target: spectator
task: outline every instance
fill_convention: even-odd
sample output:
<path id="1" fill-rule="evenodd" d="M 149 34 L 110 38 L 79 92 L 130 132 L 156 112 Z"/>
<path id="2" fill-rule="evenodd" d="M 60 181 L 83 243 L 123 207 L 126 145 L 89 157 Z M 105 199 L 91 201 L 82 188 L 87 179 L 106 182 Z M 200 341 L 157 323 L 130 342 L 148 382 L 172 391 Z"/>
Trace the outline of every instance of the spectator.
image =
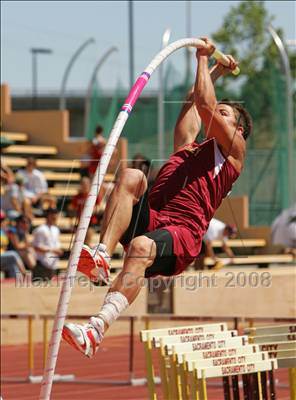
<path id="1" fill-rule="evenodd" d="M 8 237 L 9 241 L 8 249 L 16 251 L 22 259 L 25 265 L 29 269 L 33 269 L 36 265 L 36 255 L 33 247 L 29 239 L 30 220 L 25 216 L 22 215 L 16 218 L 16 226 L 12 226 L 8 227 L 7 232 Z"/>
<path id="2" fill-rule="evenodd" d="M 14 174 L 12 170 L 6 165 L 4 161 L 1 161 L 1 184 L 5 185 L 8 184 L 12 184 L 14 181 Z"/>
<path id="3" fill-rule="evenodd" d="M 41 200 L 44 194 L 47 193 L 48 187 L 47 182 L 42 172 L 36 168 L 36 160 L 30 156 L 27 161 L 27 165 L 25 169 L 19 170 L 17 173 L 23 176 L 24 182 L 24 186 L 26 190 L 26 197 L 30 198 L 32 204 L 36 207 L 41 207 Z"/>
<path id="4" fill-rule="evenodd" d="M 59 228 L 56 226 L 58 210 L 53 208 L 48 208 L 46 211 L 46 222 L 38 227 L 33 231 L 33 245 L 36 252 L 37 258 L 37 262 L 36 266 L 33 271 L 33 278 L 50 279 L 56 274 L 57 266 L 59 258 L 63 253 L 60 242 L 60 233 Z"/>
<path id="5" fill-rule="evenodd" d="M 226 255 L 230 258 L 229 263 L 233 260 L 234 254 L 231 248 L 227 245 L 226 241 L 231 238 L 235 237 L 237 231 L 235 227 L 231 225 L 228 225 L 217 219 L 213 218 L 211 219 L 208 229 L 203 238 L 204 249 L 205 257 L 209 257 L 213 259 L 214 263 L 214 268 L 217 269 L 227 264 L 222 264 L 217 258 L 214 251 L 212 242 L 215 240 L 222 240 L 222 248 Z M 197 260 L 195 264 L 195 268 L 201 267 L 201 261 L 203 264 L 203 257 Z"/>
<path id="6" fill-rule="evenodd" d="M 103 136 L 103 127 L 99 125 L 97 125 L 95 130 L 95 134 L 93 140 L 92 138 L 92 143 L 96 146 L 98 145 L 102 147 L 104 147 L 106 143 L 106 141 L 104 137 Z"/>
<path id="7" fill-rule="evenodd" d="M 99 162 L 101 158 L 106 144 L 106 140 L 103 136 L 103 127 L 99 125 L 98 124 L 95 131 L 95 135 L 90 146 L 89 151 L 89 157 L 90 159 L 88 167 L 88 175 L 91 176 L 95 173 L 98 163 Z"/>
<path id="8" fill-rule="evenodd" d="M 22 175 L 17 174 L 15 178 L 15 183 L 12 183 L 6 186 L 4 193 L 2 197 L 2 203 L 1 207 L 7 214 L 8 218 L 12 219 L 17 217 L 22 214 L 23 214 L 31 220 L 33 217 L 31 205 L 31 200 L 26 197 L 26 191 L 24 185 L 24 179 Z"/>
<path id="9" fill-rule="evenodd" d="M 4 273 L 6 278 L 16 278 L 17 273 L 21 272 L 25 276 L 25 267 L 18 253 L 12 250 L 7 250 L 9 241 L 6 230 L 7 230 L 7 222 L 6 215 L 2 209 L 0 212 L 0 241 L 1 269 Z"/>
<path id="10" fill-rule="evenodd" d="M 275 220 L 272 224 L 271 229 L 272 244 L 281 246 L 285 253 L 290 253 L 296 256 L 296 202 L 291 208 L 283 210 Z"/>
<path id="11" fill-rule="evenodd" d="M 73 197 L 68 209 L 70 211 L 70 215 L 75 215 L 75 217 L 79 218 L 83 209 L 86 200 L 91 187 L 91 183 L 90 178 L 84 176 L 81 180 L 80 188 L 78 193 Z M 101 190 L 97 197 L 96 203 L 93 214 L 91 218 L 90 225 L 95 225 L 99 224 L 102 214 L 103 210 L 100 210 L 100 204 L 102 199 L 105 192 L 105 188 L 104 184 Z"/>

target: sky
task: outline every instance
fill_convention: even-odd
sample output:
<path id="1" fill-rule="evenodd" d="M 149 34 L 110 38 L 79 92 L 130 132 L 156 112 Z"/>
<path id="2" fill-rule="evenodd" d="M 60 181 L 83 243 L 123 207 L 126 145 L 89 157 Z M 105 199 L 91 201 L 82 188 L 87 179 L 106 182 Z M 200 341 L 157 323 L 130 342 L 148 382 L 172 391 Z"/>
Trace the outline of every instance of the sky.
<path id="1" fill-rule="evenodd" d="M 63 74 L 71 56 L 82 43 L 92 36 L 96 41 L 84 50 L 71 71 L 67 85 L 67 91 L 86 90 L 96 63 L 111 46 L 116 46 L 119 51 L 113 53 L 98 72 L 98 80 L 104 89 L 113 89 L 119 82 L 122 87 L 129 88 L 128 1 L 5 1 L 1 1 L 1 81 L 9 84 L 13 93 L 30 93 L 32 85 L 32 58 L 30 47 L 43 47 L 52 49 L 52 55 L 38 55 L 38 91 L 56 91 L 60 89 Z M 162 35 L 166 28 L 171 28 L 170 42 L 186 37 L 186 1 L 134 1 L 134 31 L 135 77 L 141 73 L 160 49 Z M 191 31 L 193 37 L 210 36 L 222 25 L 223 18 L 232 6 L 238 5 L 239 1 L 191 1 Z M 275 17 L 273 26 L 282 28 L 286 39 L 295 39 L 295 1 L 265 1 L 266 9 Z M 170 58 L 181 75 L 184 68 L 184 52 L 179 51 Z M 158 78 L 154 76 L 150 83 L 150 88 L 157 88 Z"/>

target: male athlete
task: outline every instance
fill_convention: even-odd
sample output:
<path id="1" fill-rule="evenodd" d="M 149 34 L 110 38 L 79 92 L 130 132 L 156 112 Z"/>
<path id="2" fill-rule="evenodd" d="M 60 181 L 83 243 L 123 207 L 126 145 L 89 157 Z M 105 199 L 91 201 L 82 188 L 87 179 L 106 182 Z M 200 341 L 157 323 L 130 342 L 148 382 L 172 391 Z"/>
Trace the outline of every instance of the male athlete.
<path id="1" fill-rule="evenodd" d="M 107 329 L 134 300 L 141 289 L 141 278 L 159 275 L 169 276 L 180 274 L 199 254 L 203 236 L 215 211 L 241 173 L 245 156 L 246 140 L 251 130 L 251 120 L 248 114 L 239 104 L 233 103 L 217 102 L 212 80 L 236 68 L 237 62 L 229 56 L 230 64 L 227 68 L 218 63 L 209 72 L 208 61 L 215 48 L 211 41 L 203 37 L 205 43 L 197 49 L 198 64 L 194 89 L 188 98 L 182 109 L 176 125 L 174 137 L 174 152 L 161 169 L 151 190 L 147 194 L 147 181 L 142 171 L 134 169 L 124 169 L 111 195 L 104 214 L 101 235 L 101 243 L 94 250 L 84 245 L 79 261 L 78 270 L 88 276 L 92 281 L 107 280 L 109 275 L 109 260 L 118 242 L 122 243 L 127 251 L 122 270 L 113 283 L 97 316 L 91 317 L 88 324 L 82 325 L 69 323 L 64 326 L 63 339 L 90 358 L 95 354 Z M 201 120 L 205 126 L 206 139 L 201 145 L 194 142 L 200 128 Z"/>

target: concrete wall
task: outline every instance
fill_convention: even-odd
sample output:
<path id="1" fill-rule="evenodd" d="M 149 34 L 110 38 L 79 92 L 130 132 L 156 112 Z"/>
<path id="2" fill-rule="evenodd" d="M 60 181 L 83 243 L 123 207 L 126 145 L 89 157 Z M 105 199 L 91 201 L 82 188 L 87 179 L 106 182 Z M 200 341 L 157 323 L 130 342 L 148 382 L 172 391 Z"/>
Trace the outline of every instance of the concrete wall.
<path id="1" fill-rule="evenodd" d="M 40 111 L 15 111 L 11 110 L 11 99 L 8 85 L 4 84 L 1 87 L 1 130 L 5 131 L 20 132 L 28 133 L 29 137 L 29 143 L 33 145 L 52 145 L 58 148 L 58 158 L 73 159 L 81 159 L 83 155 L 87 152 L 88 143 L 84 140 L 71 140 L 69 126 L 69 113 L 67 110 L 63 111 L 58 110 Z M 118 145 L 118 150 L 117 155 L 114 155 L 111 165 L 116 168 L 118 160 L 127 159 L 127 143 L 126 139 L 120 139 Z M 122 168 L 126 166 L 126 162 L 122 162 L 121 165 Z"/>
<path id="2" fill-rule="evenodd" d="M 281 267 L 274 269 L 234 269 L 222 270 L 217 272 L 205 271 L 195 274 L 186 274 L 175 280 L 174 295 L 174 314 L 179 316 L 194 315 L 198 317 L 206 317 L 210 316 L 219 318 L 228 317 L 255 318 L 295 318 L 296 314 L 296 304 L 295 300 L 296 286 L 296 274 L 295 267 Z M 259 278 L 258 284 L 255 285 L 255 273 Z"/>
<path id="3" fill-rule="evenodd" d="M 219 219 L 228 224 L 234 225 L 241 231 L 249 226 L 249 204 L 247 196 L 241 196 L 231 197 L 229 196 L 224 199 L 215 214 L 215 218 Z"/>
<path id="4" fill-rule="evenodd" d="M 2 121 L 5 115 L 11 112 L 11 100 L 9 86 L 5 84 L 3 85 L 1 85 L 1 127 L 2 125 Z"/>

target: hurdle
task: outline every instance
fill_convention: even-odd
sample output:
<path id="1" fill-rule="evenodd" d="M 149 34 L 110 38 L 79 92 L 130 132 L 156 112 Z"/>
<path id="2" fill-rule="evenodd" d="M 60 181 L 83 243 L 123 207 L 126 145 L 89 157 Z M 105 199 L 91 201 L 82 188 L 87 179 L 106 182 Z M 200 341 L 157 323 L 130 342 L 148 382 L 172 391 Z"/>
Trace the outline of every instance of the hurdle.
<path id="1" fill-rule="evenodd" d="M 182 343 L 183 339 L 182 337 L 178 338 L 175 344 L 172 340 L 168 341 L 167 338 L 162 338 L 161 342 L 165 349 L 165 353 L 169 358 L 172 381 L 176 383 L 172 387 L 173 392 L 172 393 L 171 398 L 186 399 L 187 397 L 186 393 L 188 392 L 187 385 L 188 379 L 186 370 L 182 362 L 178 363 L 178 354 L 183 354 L 190 349 L 190 351 L 196 351 L 203 348 L 221 349 L 230 346 L 243 346 L 247 343 L 247 338 L 237 336 L 237 331 L 227 331 L 223 333 L 217 332 L 204 338 L 202 337 L 190 338 L 187 343 Z"/>
<path id="2" fill-rule="evenodd" d="M 163 397 L 167 400 L 207 400 L 207 385 L 210 385 L 209 378 L 222 378 L 222 383 L 224 395 L 224 399 L 230 400 L 232 398 L 236 400 L 240 399 L 240 384 L 243 390 L 245 400 L 261 399 L 267 399 L 267 380 L 261 380 L 261 372 L 270 371 L 270 397 L 275 399 L 275 392 L 272 371 L 277 368 L 279 361 L 261 349 L 259 344 L 249 344 L 247 335 L 238 336 L 237 331 L 227 330 L 226 322 L 221 324 L 195 325 L 164 329 L 146 330 L 142 331 L 140 336 L 145 350 L 149 399 L 157 400 L 156 383 L 152 354 L 155 348 L 158 352 L 158 359 Z M 242 382 L 238 381 L 241 374 Z M 231 384 L 228 380 L 231 376 Z M 231 388 L 233 396 L 231 398 Z"/>
<path id="3" fill-rule="evenodd" d="M 277 368 L 277 361 L 268 359 L 260 360 L 257 356 L 256 358 L 252 355 L 251 362 L 236 364 L 232 364 L 225 367 L 216 366 L 204 368 L 198 368 L 193 362 L 193 377 L 191 399 L 200 400 L 207 400 L 207 385 L 206 378 L 225 377 L 231 377 L 235 378 L 233 381 L 233 398 L 236 400 L 240 399 L 238 380 L 239 375 L 243 375 L 244 389 L 244 400 L 264 400 L 263 396 L 262 383 L 260 379 L 260 372 L 265 371 L 272 371 Z M 226 393 L 224 390 L 224 399 L 230 399 L 229 389 Z M 255 377 L 255 380 L 250 380 Z M 266 391 L 264 388 L 264 394 Z"/>
<path id="4" fill-rule="evenodd" d="M 175 393 L 178 399 L 185 399 L 189 398 L 190 385 L 190 381 L 193 388 L 196 386 L 194 382 L 194 377 L 186 368 L 186 360 L 184 360 L 185 355 L 189 353 L 198 354 L 201 350 L 203 354 L 217 354 L 221 356 L 223 350 L 230 352 L 237 348 L 244 348 L 248 343 L 247 336 L 226 336 L 224 337 L 216 338 L 212 340 L 204 341 L 198 341 L 187 343 L 172 343 L 164 345 L 166 354 L 172 354 L 171 361 L 174 370 L 178 371 L 177 380 L 177 393 Z M 230 390 L 229 382 L 228 378 L 223 377 L 222 384 L 225 392 Z M 232 379 L 234 395 L 238 388 L 238 381 L 236 376 Z M 214 385 L 211 381 L 208 385 Z M 248 348 L 247 352 L 250 352 Z M 205 391 L 204 387 L 203 391 Z"/>
<path id="5" fill-rule="evenodd" d="M 38 317 L 34 314 L 19 314 L 1 314 L 1 319 L 18 320 L 27 320 L 27 357 L 28 375 L 25 377 L 1 377 L 1 382 L 14 383 L 26 383 L 31 382 L 31 380 L 34 375 L 34 354 L 33 331 L 33 324 L 34 320 Z"/>
<path id="6" fill-rule="evenodd" d="M 164 347 L 160 341 L 161 337 L 175 337 L 176 335 L 192 333 L 196 335 L 207 334 L 211 332 L 222 332 L 227 330 L 227 323 L 219 323 L 216 324 L 184 326 L 172 328 L 164 329 L 144 330 L 140 332 L 140 338 L 144 345 L 145 356 L 146 360 L 147 378 L 147 383 L 150 399 L 156 399 L 156 388 L 155 384 L 159 383 L 159 379 L 155 376 L 152 360 L 152 352 L 153 348 L 158 348 L 158 356 L 160 368 L 160 373 L 161 377 L 160 380 L 165 398 L 169 398 L 170 393 L 169 374 L 167 370 L 168 356 L 164 351 Z"/>
<path id="7" fill-rule="evenodd" d="M 280 368 L 288 368 L 290 393 L 290 399 L 296 400 L 296 324 L 288 324 L 286 325 L 272 326 L 254 327 L 245 329 L 245 333 L 249 335 L 249 341 L 258 344 L 261 350 L 267 352 L 270 358 L 274 358 L 277 359 L 279 369 Z M 262 372 L 262 379 L 266 379 L 266 375 Z"/>

